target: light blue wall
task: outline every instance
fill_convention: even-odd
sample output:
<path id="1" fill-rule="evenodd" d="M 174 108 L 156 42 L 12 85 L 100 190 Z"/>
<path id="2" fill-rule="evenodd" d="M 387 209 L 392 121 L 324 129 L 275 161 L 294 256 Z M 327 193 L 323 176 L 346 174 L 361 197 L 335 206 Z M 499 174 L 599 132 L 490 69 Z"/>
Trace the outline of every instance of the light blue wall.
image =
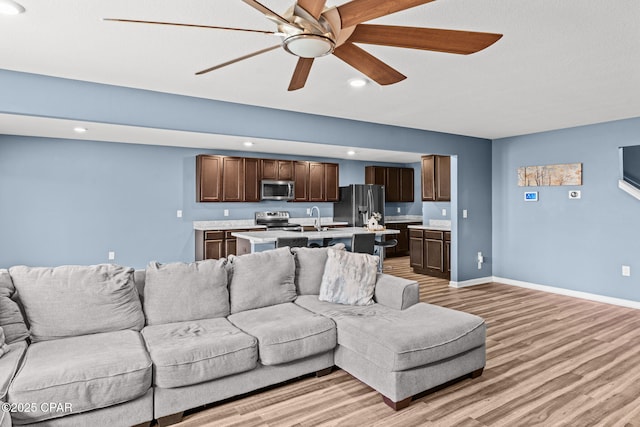
<path id="1" fill-rule="evenodd" d="M 640 118 L 632 119 L 497 140 L 493 142 L 493 232 L 494 276 L 632 300 L 640 300 L 640 202 L 617 188 L 617 182 L 620 178 L 618 147 L 637 144 L 640 140 Z M 517 168 L 521 166 L 569 163 L 583 163 L 583 186 L 517 187 Z M 539 202 L 523 202 L 523 192 L 528 191 L 539 191 Z M 568 200 L 568 190 L 582 190 L 581 200 Z M 632 277 L 622 277 L 621 270 L 622 264 L 631 266 Z"/>
<path id="2" fill-rule="evenodd" d="M 491 251 L 491 142 L 483 139 L 264 108 L 169 94 L 0 70 L 0 112 L 128 125 L 309 142 L 344 146 L 389 149 L 423 154 L 432 153 L 458 156 L 458 173 L 451 179 L 459 184 L 458 201 L 461 209 L 468 209 L 476 214 L 468 220 L 457 222 L 457 207 L 452 204 L 453 241 L 452 248 L 452 262 L 459 267 L 452 275 L 452 280 L 459 281 L 490 275 L 490 269 L 480 272 L 476 269 L 475 252 L 482 251 L 489 256 Z M 185 188 L 191 185 L 189 167 L 194 163 L 179 151 L 172 151 L 165 163 L 180 162 L 177 166 L 156 173 L 180 176 L 181 194 L 157 195 L 149 210 L 141 203 L 135 203 L 136 218 L 142 221 L 151 214 L 170 217 L 166 221 L 175 221 L 175 205 L 193 196 Z M 165 243 L 162 250 L 146 244 L 145 239 L 159 239 L 143 231 L 133 230 L 140 238 L 118 262 L 139 267 L 142 259 L 176 260 L 185 258 L 192 238 L 181 229 L 169 233 L 173 240 Z M 53 254 L 58 251 L 81 251 L 90 254 L 76 257 L 81 263 L 104 261 L 104 247 L 89 249 L 75 245 L 80 236 L 69 237 L 66 243 L 51 238 L 38 239 L 41 234 L 20 221 L 15 225 L 23 228 L 20 239 L 39 243 L 43 255 L 30 257 L 27 262 L 31 264 L 56 264 L 59 256 Z M 58 211 L 62 222 L 56 226 L 67 231 L 54 237 L 63 237 L 74 231 L 74 223 L 64 214 L 65 210 L 86 210 L 88 214 L 102 214 L 93 220 L 109 227 L 103 232 L 113 235 L 123 231 L 112 229 L 118 225 L 110 223 L 111 219 L 125 214 L 103 203 L 103 210 L 94 207 L 39 204 L 35 200 L 22 207 L 32 210 L 23 214 L 28 217 L 44 211 Z M 138 161 L 119 160 L 131 168 L 130 180 L 139 179 L 136 196 L 144 197 L 146 190 L 156 194 L 155 186 L 164 194 L 164 179 L 148 181 Z M 156 149 L 143 148 L 138 160 L 151 162 Z M 8 254 L 13 243 L 2 240 L 0 253 Z M 14 169 L 19 182 L 29 182 L 31 178 Z M 22 163 L 29 162 L 29 155 L 19 156 Z M 4 220 L 0 215 L 0 227 L 10 227 Z M 0 171 L 0 179 L 5 180 L 7 172 Z M 193 218 L 200 214 L 199 208 L 194 210 Z M 5 198 L 0 194 L 5 212 Z M 2 258 L 0 265 L 9 264 Z M 116 169 L 115 159 L 111 165 Z"/>

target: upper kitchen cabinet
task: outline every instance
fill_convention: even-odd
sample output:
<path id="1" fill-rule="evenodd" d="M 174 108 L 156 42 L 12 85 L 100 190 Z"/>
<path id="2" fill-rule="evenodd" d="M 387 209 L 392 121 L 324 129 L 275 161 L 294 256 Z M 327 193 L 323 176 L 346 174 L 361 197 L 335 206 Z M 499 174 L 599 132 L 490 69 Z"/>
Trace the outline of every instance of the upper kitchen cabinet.
<path id="1" fill-rule="evenodd" d="M 262 179 L 269 180 L 294 180 L 294 162 L 290 160 L 262 159 L 261 160 Z"/>
<path id="2" fill-rule="evenodd" d="M 451 180 L 450 176 L 451 172 L 450 161 L 450 156 L 429 155 L 422 157 L 422 201 L 451 201 Z"/>
<path id="3" fill-rule="evenodd" d="M 198 202 L 218 202 L 222 200 L 222 179 L 223 157 L 219 156 L 201 155 L 196 156 L 196 189 Z"/>
<path id="4" fill-rule="evenodd" d="M 365 169 L 365 183 L 381 185 L 385 186 L 385 202 L 414 202 L 414 172 L 413 168 L 386 167 L 378 166 L 367 166 Z"/>
<path id="5" fill-rule="evenodd" d="M 309 162 L 308 189 L 308 201 L 315 202 L 325 202 L 338 201 L 339 197 L 339 165 L 332 163 Z"/>
<path id="6" fill-rule="evenodd" d="M 231 202 L 260 201 L 258 180 L 259 172 L 259 159 L 208 155 L 197 155 L 196 160 L 196 189 L 198 202 Z"/>
<path id="7" fill-rule="evenodd" d="M 309 162 L 305 161 L 294 161 L 294 201 L 301 202 L 308 201 L 309 199 L 308 192 L 309 194 Z"/>

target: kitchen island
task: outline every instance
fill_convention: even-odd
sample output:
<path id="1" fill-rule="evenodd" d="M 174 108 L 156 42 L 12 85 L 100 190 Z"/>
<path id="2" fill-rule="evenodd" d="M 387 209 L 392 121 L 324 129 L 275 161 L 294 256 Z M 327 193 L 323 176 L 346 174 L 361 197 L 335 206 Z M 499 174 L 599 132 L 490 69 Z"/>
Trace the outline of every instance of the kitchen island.
<path id="1" fill-rule="evenodd" d="M 337 242 L 350 243 L 352 236 L 358 233 L 374 233 L 380 241 L 382 236 L 392 234 L 399 234 L 398 230 L 387 229 L 373 232 L 369 232 L 367 229 L 359 227 L 345 227 L 343 228 L 330 228 L 325 231 L 306 231 L 302 232 L 278 230 L 279 231 L 243 232 L 235 232 L 231 234 L 237 238 L 237 255 L 241 254 L 259 252 L 275 248 L 277 237 L 308 237 L 310 244 L 315 243 L 321 246 L 325 246 L 327 241 Z"/>

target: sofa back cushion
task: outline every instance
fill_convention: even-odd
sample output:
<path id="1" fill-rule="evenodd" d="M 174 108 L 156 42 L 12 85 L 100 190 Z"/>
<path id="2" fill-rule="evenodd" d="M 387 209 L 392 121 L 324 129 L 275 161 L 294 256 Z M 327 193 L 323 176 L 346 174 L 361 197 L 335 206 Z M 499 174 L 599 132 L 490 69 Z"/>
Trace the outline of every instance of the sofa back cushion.
<path id="1" fill-rule="evenodd" d="M 148 325 L 155 325 L 178 322 L 225 317 L 229 314 L 229 293 L 227 287 L 227 272 L 225 266 L 226 260 L 206 260 L 193 263 L 179 263 L 161 264 L 154 262 L 150 263 L 146 268 L 143 306 Z"/>
<path id="2" fill-rule="evenodd" d="M 103 264 L 90 266 L 33 267 L 21 266 L 11 267 L 9 270 L 31 328 L 31 339 L 35 342 L 102 332 L 109 332 L 130 329 L 140 331 L 144 325 L 144 316 L 133 279 L 133 269 L 116 265 Z"/>
<path id="3" fill-rule="evenodd" d="M 295 264 L 294 257 L 288 247 L 237 256 L 229 257 L 231 277 L 229 288 L 230 293 L 231 313 L 235 313 L 248 310 L 294 301 L 296 297 L 296 291 L 294 282 L 295 272 Z"/>
<path id="4" fill-rule="evenodd" d="M 0 327 L 0 357 L 1 357 L 6 353 L 8 352 L 8 347 L 5 341 L 5 336 L 4 331 L 2 327 Z"/>
<path id="5" fill-rule="evenodd" d="M 29 331 L 26 325 L 21 311 L 17 303 L 11 298 L 15 296 L 15 288 L 9 273 L 7 269 L 0 269 L 0 325 L 4 330 L 6 344 L 11 344 L 15 342 L 23 340 L 29 337 Z"/>
<path id="6" fill-rule="evenodd" d="M 357 305 L 366 305 L 373 304 L 373 299 L 377 277 L 378 257 L 363 253 L 356 253 L 332 249 L 329 249 L 327 260 L 320 288 L 319 300 L 340 304 Z"/>
<path id="7" fill-rule="evenodd" d="M 296 267 L 295 278 L 295 283 L 298 295 L 318 295 L 327 258 L 327 254 L 328 248 L 320 248 L 298 247 L 290 249 L 294 254 Z"/>

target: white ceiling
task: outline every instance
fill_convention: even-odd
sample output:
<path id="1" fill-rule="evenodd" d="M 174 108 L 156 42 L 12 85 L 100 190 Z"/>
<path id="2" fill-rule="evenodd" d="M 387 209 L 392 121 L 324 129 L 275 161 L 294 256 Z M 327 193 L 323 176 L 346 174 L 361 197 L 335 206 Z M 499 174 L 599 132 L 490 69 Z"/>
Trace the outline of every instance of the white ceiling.
<path id="1" fill-rule="evenodd" d="M 276 26 L 240 0 L 47 0 L 20 0 L 27 13 L 15 16 L 0 15 L 0 68 L 310 113 L 493 139 L 497 138 L 640 116 L 640 0 L 565 0 L 439 0 L 370 22 L 402 25 L 503 33 L 504 37 L 488 49 L 468 56 L 375 46 L 362 47 L 407 76 L 407 80 L 384 88 L 372 83 L 361 89 L 350 89 L 346 81 L 360 74 L 333 56 L 316 59 L 305 89 L 286 92 L 297 58 L 279 49 L 201 76 L 194 76 L 195 72 L 277 43 L 280 39 L 269 35 L 228 31 L 107 22 L 105 17 L 176 22 L 270 30 Z M 283 13 L 293 0 L 264 0 L 264 5 Z M 25 129 L 12 129 L 19 134 L 28 134 L 35 124 L 24 120 Z M 0 121 L 0 133 L 8 133 L 5 121 Z M 346 1 L 327 0 L 329 7 Z"/>

